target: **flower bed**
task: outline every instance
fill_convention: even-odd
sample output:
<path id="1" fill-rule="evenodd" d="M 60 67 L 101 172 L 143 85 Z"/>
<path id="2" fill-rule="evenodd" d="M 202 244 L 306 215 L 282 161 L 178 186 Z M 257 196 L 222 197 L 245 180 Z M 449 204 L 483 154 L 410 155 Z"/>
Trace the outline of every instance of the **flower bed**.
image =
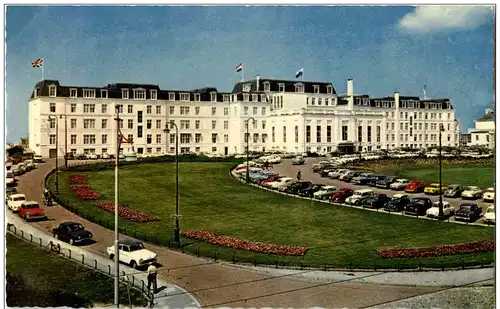
<path id="1" fill-rule="evenodd" d="M 472 243 L 453 245 L 447 245 L 436 247 L 420 248 L 398 249 L 382 249 L 376 251 L 381 256 L 385 258 L 420 258 L 436 256 L 455 255 L 460 254 L 481 253 L 493 251 L 495 250 L 495 242 L 488 240 L 489 241 L 470 242 Z"/>
<path id="2" fill-rule="evenodd" d="M 74 174 L 76 175 L 72 175 L 69 177 L 69 181 L 70 185 L 81 184 L 86 184 L 87 182 L 87 175 L 85 174 Z"/>
<path id="3" fill-rule="evenodd" d="M 80 199 L 85 200 L 96 200 L 101 198 L 101 195 L 100 195 L 93 190 L 90 186 L 72 186 L 71 188 L 72 190 Z"/>
<path id="4" fill-rule="evenodd" d="M 143 223 L 148 222 L 159 221 L 159 219 L 155 217 L 138 212 L 125 206 L 119 205 L 118 210 L 119 216 L 134 222 Z M 115 204 L 111 202 L 100 202 L 102 203 L 93 204 L 97 207 L 109 212 L 115 212 Z"/>
<path id="5" fill-rule="evenodd" d="M 210 244 L 239 249 L 252 252 L 290 256 L 302 256 L 306 254 L 309 249 L 308 248 L 287 246 L 248 241 L 226 236 L 218 236 L 208 231 L 202 230 L 191 230 L 193 231 L 181 232 L 181 236 L 188 238 L 209 243 Z"/>

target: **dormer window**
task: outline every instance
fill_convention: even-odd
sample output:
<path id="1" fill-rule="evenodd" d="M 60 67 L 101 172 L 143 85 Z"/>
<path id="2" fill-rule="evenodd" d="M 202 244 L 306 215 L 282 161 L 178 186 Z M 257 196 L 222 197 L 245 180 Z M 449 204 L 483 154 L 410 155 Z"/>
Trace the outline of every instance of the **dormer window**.
<path id="1" fill-rule="evenodd" d="M 304 84 L 300 83 L 296 84 L 295 85 L 295 92 L 298 93 L 304 93 Z"/>
<path id="2" fill-rule="evenodd" d="M 315 98 L 311 98 L 311 105 L 313 105 L 314 107 L 315 103 Z"/>
<path id="3" fill-rule="evenodd" d="M 107 99 L 108 97 L 108 90 L 101 90 L 101 98 L 103 99 Z"/>
<path id="4" fill-rule="evenodd" d="M 122 99 L 129 99 L 129 89 L 122 89 Z"/>
<path id="5" fill-rule="evenodd" d="M 258 100 L 258 94 L 252 94 L 252 100 L 253 102 L 257 102 Z"/>
<path id="6" fill-rule="evenodd" d="M 279 92 L 285 92 L 285 85 L 284 83 L 280 83 L 278 84 L 279 88 Z"/>
<path id="7" fill-rule="evenodd" d="M 314 93 L 317 94 L 319 93 L 319 85 L 315 85 L 313 86 L 314 88 Z"/>
<path id="8" fill-rule="evenodd" d="M 33 96 L 35 99 L 38 95 L 38 90 L 36 87 L 33 92 Z"/>
<path id="9" fill-rule="evenodd" d="M 247 93 L 243 94 L 243 101 L 249 102 L 247 101 L 249 101 L 249 94 L 245 94 Z"/>
<path id="10" fill-rule="evenodd" d="M 260 97 L 260 101 L 262 102 L 266 102 L 266 98 L 265 94 L 261 94 Z"/>
<path id="11" fill-rule="evenodd" d="M 227 94 L 223 95 L 223 102 L 229 102 L 230 100 L 228 99 L 230 99 L 229 95 L 225 95 Z"/>
<path id="12" fill-rule="evenodd" d="M 369 106 L 370 104 L 370 100 L 368 99 L 363 99 L 363 105 L 365 106 Z"/>
<path id="13" fill-rule="evenodd" d="M 211 100 L 212 102 L 216 102 L 217 100 L 217 93 L 213 92 L 211 94 Z"/>
<path id="14" fill-rule="evenodd" d="M 56 97 L 56 87 L 55 85 L 51 85 L 50 87 L 49 85 L 49 96 L 52 97 Z"/>
<path id="15" fill-rule="evenodd" d="M 194 101 L 199 102 L 200 102 L 200 94 L 199 93 L 195 93 L 194 95 L 193 93 L 194 99 Z"/>
<path id="16" fill-rule="evenodd" d="M 327 85 L 326 90 L 327 90 L 327 94 L 332 94 L 333 92 L 333 87 L 331 85 Z"/>
<path id="17" fill-rule="evenodd" d="M 70 88 L 70 97 L 73 98 L 77 98 L 77 90 L 76 88 L 72 88 L 71 90 Z"/>
<path id="18" fill-rule="evenodd" d="M 137 100 L 145 100 L 146 98 L 146 90 L 142 89 L 135 89 L 133 90 L 134 94 L 134 99 Z"/>
<path id="19" fill-rule="evenodd" d="M 153 100 L 157 100 L 157 90 L 150 90 L 150 99 Z"/>
<path id="20" fill-rule="evenodd" d="M 95 98 L 95 90 L 93 89 L 83 89 L 83 98 Z"/>
<path id="21" fill-rule="evenodd" d="M 270 82 L 266 81 L 265 83 L 264 81 L 264 91 L 268 91 L 269 93 L 270 89 Z"/>
<path id="22" fill-rule="evenodd" d="M 180 100 L 183 101 L 190 101 L 190 94 L 188 93 L 181 93 L 180 96 Z"/>
<path id="23" fill-rule="evenodd" d="M 402 102 L 402 107 L 405 108 L 407 107 L 407 102 L 405 101 Z"/>
<path id="24" fill-rule="evenodd" d="M 175 93 L 169 93 L 169 101 L 175 101 Z"/>

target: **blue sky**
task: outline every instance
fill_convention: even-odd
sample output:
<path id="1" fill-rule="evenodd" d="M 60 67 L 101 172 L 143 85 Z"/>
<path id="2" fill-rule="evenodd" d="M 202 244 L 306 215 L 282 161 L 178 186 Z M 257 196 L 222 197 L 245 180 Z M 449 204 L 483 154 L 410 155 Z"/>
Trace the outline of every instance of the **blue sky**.
<path id="1" fill-rule="evenodd" d="M 124 82 L 157 84 L 163 89 L 191 89 L 213 85 L 221 91 L 230 91 L 241 76 L 235 72 L 235 66 L 243 61 L 246 80 L 257 75 L 293 80 L 295 71 L 303 67 L 305 80 L 332 81 L 338 92 L 346 92 L 346 78 L 354 78 L 354 92 L 376 96 L 390 95 L 397 90 L 403 95 L 422 96 L 423 84 L 427 83 L 427 96 L 431 98 L 451 98 L 463 131 L 472 126 L 474 118 L 483 114 L 484 110 L 493 106 L 493 15 L 490 8 L 480 7 L 273 7 L 62 7 L 8 6 L 6 17 L 6 112 L 7 142 L 17 142 L 20 137 L 28 136 L 28 98 L 36 82 L 41 79 L 41 71 L 31 67 L 31 62 L 42 56 L 45 60 L 45 78 L 59 80 L 62 85 L 101 86 L 109 83 Z"/>

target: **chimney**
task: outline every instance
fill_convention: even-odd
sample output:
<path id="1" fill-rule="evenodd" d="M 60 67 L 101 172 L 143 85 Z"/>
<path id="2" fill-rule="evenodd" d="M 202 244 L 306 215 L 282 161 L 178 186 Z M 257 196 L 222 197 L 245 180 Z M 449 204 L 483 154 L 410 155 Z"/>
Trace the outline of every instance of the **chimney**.
<path id="1" fill-rule="evenodd" d="M 351 78 L 347 80 L 347 94 L 348 96 L 352 96 L 354 95 L 353 88 L 353 81 Z"/>
<path id="2" fill-rule="evenodd" d="M 260 77 L 258 74 L 256 77 L 256 91 L 259 91 L 260 81 Z"/>
<path id="3" fill-rule="evenodd" d="M 395 108 L 398 109 L 399 109 L 399 100 L 400 102 L 399 96 L 399 92 L 397 91 L 395 91 L 394 94 Z"/>
<path id="4" fill-rule="evenodd" d="M 493 112 L 493 110 L 491 109 L 486 109 L 486 115 L 492 114 Z"/>

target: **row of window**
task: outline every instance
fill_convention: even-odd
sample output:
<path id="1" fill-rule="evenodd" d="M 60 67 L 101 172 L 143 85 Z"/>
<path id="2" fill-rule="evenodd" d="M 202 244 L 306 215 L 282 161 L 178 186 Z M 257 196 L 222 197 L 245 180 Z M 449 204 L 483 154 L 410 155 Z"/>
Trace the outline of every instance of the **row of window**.
<path id="1" fill-rule="evenodd" d="M 96 104 L 83 104 L 83 113 L 95 113 L 96 111 Z M 101 113 L 108 113 L 108 105 L 106 104 L 99 104 L 101 107 Z M 70 112 L 72 113 L 76 113 L 77 108 L 77 104 L 76 103 L 72 103 L 71 105 L 70 103 Z M 56 103 L 50 103 L 50 112 L 52 113 L 56 113 Z M 162 110 L 162 106 L 160 105 L 156 105 L 155 108 L 156 114 L 161 114 Z M 153 106 L 151 105 L 147 105 L 146 108 L 146 113 L 148 114 L 152 114 L 152 110 Z M 134 113 L 133 112 L 133 105 L 127 105 L 127 112 L 130 114 Z M 122 104 L 118 105 L 118 109 L 119 113 L 123 113 L 124 109 Z"/>
<path id="2" fill-rule="evenodd" d="M 395 101 L 379 100 L 374 100 L 375 102 L 375 106 L 377 107 L 390 108 L 394 108 L 395 106 Z M 419 106 L 418 101 L 412 100 L 402 100 L 401 103 L 402 108 L 418 108 Z M 374 99 L 366 98 L 356 98 L 356 105 L 365 106 L 370 106 L 370 101 Z M 426 102 L 425 101 L 424 106 L 427 110 L 430 106 L 431 109 L 441 109 L 442 107 L 442 103 L 434 103 Z"/>
<path id="3" fill-rule="evenodd" d="M 400 119 L 409 119 L 410 121 L 411 122 L 418 119 L 421 120 L 425 118 L 425 120 L 430 119 L 437 119 L 441 120 L 443 116 L 443 113 L 413 112 L 400 112 Z M 395 116 L 395 112 L 386 112 L 386 117 L 389 118 L 394 118 Z M 451 121 L 451 114 L 449 111 L 447 114 L 447 119 Z"/>
<path id="4" fill-rule="evenodd" d="M 96 119 L 83 119 L 83 129 L 97 129 L 96 124 Z M 78 124 L 77 126 L 78 119 L 72 118 L 70 121 L 70 129 L 78 129 Z M 101 127 L 98 129 L 108 129 L 108 119 L 101 119 Z M 127 119 L 127 129 L 134 129 L 134 119 Z M 153 129 L 153 120 L 147 118 L 146 123 L 146 129 Z M 49 128 L 54 129 L 56 126 L 56 120 L 50 117 L 49 122 Z M 155 129 L 162 129 L 162 120 L 158 119 L 155 122 Z M 124 128 L 124 119 L 120 119 L 119 124 L 119 128 Z M 142 123 L 142 120 L 137 122 Z"/>
<path id="5" fill-rule="evenodd" d="M 190 106 L 180 106 L 179 109 L 180 115 L 190 115 L 191 110 L 192 110 Z M 176 110 L 176 106 L 170 106 L 169 109 L 169 113 L 170 115 L 174 115 Z M 216 117 L 217 113 L 217 107 L 211 107 L 211 115 Z M 229 116 L 229 107 L 224 107 L 223 110 L 223 115 L 225 116 Z M 200 107 L 194 107 L 194 115 L 199 115 L 200 113 Z M 257 115 L 258 113 L 258 107 L 252 107 L 252 115 Z M 261 107 L 261 115 L 264 116 L 266 115 L 266 107 Z M 244 107 L 244 115 L 248 115 L 249 111 L 249 107 Z"/>
<path id="6" fill-rule="evenodd" d="M 415 123 L 414 129 L 417 130 L 421 130 L 425 127 L 425 130 L 429 130 L 429 123 L 425 123 L 425 126 L 424 125 L 423 123 Z M 408 123 L 407 121 L 406 123 L 400 122 L 400 130 L 409 130 L 409 125 L 412 125 L 412 122 Z M 386 123 L 386 129 L 389 130 L 395 130 L 395 122 L 389 123 L 390 122 Z M 430 130 L 438 130 L 439 124 L 437 123 L 431 123 L 430 126 Z M 449 132 L 451 129 L 451 125 L 449 122 L 446 126 L 442 126 L 444 130 L 446 128 Z M 411 127 L 410 130 L 412 129 Z"/>
<path id="7" fill-rule="evenodd" d="M 78 140 L 78 135 L 74 134 L 70 134 L 69 145 L 74 145 L 83 143 L 84 145 L 88 145 L 97 144 L 97 138 L 95 134 L 83 134 L 83 140 L 81 141 Z M 100 144 L 107 144 L 109 140 L 107 134 L 100 134 Z M 56 144 L 56 135 L 52 133 L 49 137 L 49 144 L 54 145 Z M 155 144 L 162 144 L 162 134 L 156 134 Z M 146 139 L 146 143 L 149 144 L 153 143 L 153 134 L 147 134 Z M 127 138 L 130 140 L 133 140 L 133 135 L 129 134 Z"/>

